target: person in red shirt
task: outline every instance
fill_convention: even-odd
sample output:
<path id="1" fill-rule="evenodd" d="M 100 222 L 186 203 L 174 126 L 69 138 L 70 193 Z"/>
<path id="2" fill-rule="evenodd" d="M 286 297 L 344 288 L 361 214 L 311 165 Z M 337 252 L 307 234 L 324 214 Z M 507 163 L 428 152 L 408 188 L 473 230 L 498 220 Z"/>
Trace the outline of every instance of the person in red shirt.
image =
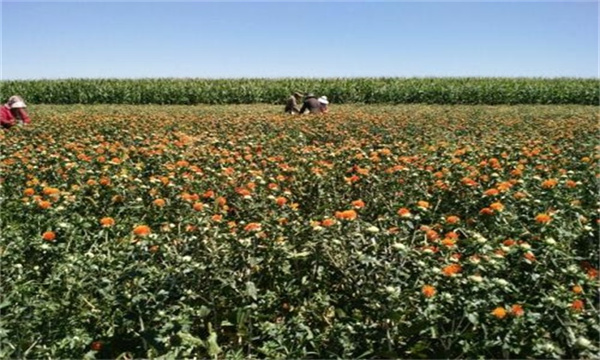
<path id="1" fill-rule="evenodd" d="M 25 109 L 26 105 L 24 101 L 21 97 L 17 96 L 11 96 L 6 104 L 0 107 L 0 124 L 4 129 L 8 129 L 15 125 L 29 124 L 31 121 Z"/>

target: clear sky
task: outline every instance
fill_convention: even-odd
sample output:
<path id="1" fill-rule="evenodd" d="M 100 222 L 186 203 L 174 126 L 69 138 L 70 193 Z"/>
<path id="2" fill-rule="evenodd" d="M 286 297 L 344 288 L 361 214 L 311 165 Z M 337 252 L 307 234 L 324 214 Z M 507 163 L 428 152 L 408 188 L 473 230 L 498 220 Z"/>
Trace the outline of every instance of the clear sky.
<path id="1" fill-rule="evenodd" d="M 598 77 L 598 1 L 568 2 L 473 2 L 337 2 L 204 2 L 200 1 L 176 2 L 30 2 L 2 0 L 2 79 L 112 78 L 169 77 L 230 78 L 245 77 L 397 77 L 497 76 L 516 77 Z"/>

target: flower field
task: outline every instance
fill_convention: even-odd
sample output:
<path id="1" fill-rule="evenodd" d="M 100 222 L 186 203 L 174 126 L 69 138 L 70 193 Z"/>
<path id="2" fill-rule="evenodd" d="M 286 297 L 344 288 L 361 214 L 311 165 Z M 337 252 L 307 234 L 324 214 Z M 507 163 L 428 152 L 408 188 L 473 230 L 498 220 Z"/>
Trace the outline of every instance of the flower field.
<path id="1" fill-rule="evenodd" d="M 0 358 L 450 358 L 595 358 L 600 350 L 598 214 L 599 135 L 597 106 L 461 106 L 417 105 L 389 106 L 333 106 L 325 116 L 284 116 L 276 106 L 30 105 L 33 125 L 0 133 L 1 233 Z"/>

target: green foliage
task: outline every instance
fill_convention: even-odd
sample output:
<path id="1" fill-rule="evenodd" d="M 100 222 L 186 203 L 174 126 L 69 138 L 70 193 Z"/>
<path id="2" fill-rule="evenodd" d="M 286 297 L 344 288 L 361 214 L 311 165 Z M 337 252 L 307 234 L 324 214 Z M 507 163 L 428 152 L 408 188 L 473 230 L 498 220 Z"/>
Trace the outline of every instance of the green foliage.
<path id="1" fill-rule="evenodd" d="M 341 78 L 321 79 L 299 78 L 269 79 L 178 79 L 160 78 L 156 79 L 74 79 L 52 80 L 22 80 L 2 81 L 3 94 L 19 94 L 33 104 L 176 104 L 184 105 L 197 104 L 246 104 L 257 103 L 280 104 L 294 91 L 309 92 L 328 96 L 333 103 L 376 103 L 399 104 L 415 103 L 438 104 L 569 104 L 598 105 L 600 97 L 600 81 L 596 79 L 554 78 L 549 79 L 539 78 Z"/>
<path id="2" fill-rule="evenodd" d="M 31 105 L 33 124 L 0 133 L 1 236 L 0 241 L 0 358 L 228 358 L 596 358 L 599 350 L 597 167 L 598 153 L 597 108 L 589 106 L 363 106 L 339 105 L 323 116 L 284 116 L 276 106 L 81 106 Z M 551 217 L 549 222 L 535 220 L 541 213 Z"/>

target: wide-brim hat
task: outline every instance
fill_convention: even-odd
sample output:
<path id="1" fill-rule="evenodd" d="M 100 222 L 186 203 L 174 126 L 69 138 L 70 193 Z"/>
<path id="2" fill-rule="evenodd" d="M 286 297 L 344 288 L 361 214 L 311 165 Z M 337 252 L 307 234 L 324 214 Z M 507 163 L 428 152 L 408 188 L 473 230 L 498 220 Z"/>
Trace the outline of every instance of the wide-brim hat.
<path id="1" fill-rule="evenodd" d="M 314 97 L 316 96 L 312 93 L 309 93 L 305 96 L 308 98 Z"/>
<path id="2" fill-rule="evenodd" d="M 325 104 L 329 104 L 329 103 L 326 96 L 322 96 L 318 99 L 319 103 Z"/>
<path id="3" fill-rule="evenodd" d="M 11 96 L 8 101 L 8 105 L 11 109 L 14 108 L 26 108 L 26 105 L 22 98 L 21 98 L 18 96 Z"/>

